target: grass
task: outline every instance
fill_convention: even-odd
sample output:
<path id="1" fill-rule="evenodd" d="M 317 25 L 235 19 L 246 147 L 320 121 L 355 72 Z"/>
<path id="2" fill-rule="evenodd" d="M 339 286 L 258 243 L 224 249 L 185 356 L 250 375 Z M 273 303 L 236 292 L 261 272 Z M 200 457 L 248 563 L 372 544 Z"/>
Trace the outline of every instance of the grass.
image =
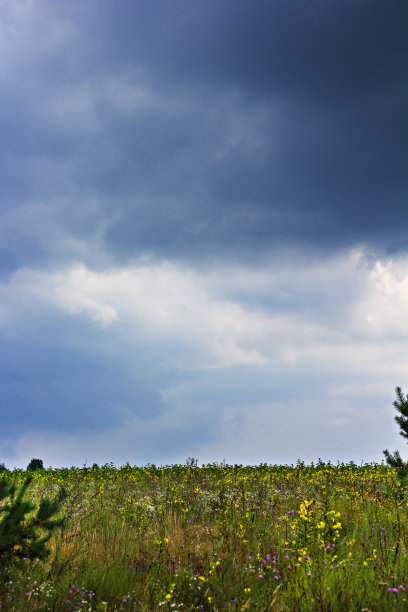
<path id="1" fill-rule="evenodd" d="M 29 491 L 30 499 L 37 504 L 43 496 L 52 496 L 62 483 L 70 493 L 65 504 L 66 528 L 56 531 L 49 544 L 51 553 L 48 559 L 6 564 L 0 560 L 0 610 L 162 611 L 311 610 L 333 611 L 358 610 L 408 610 L 408 566 L 408 494 L 404 475 L 384 465 L 322 464 L 307 466 L 298 461 L 297 466 L 233 466 L 213 463 L 202 467 L 191 465 L 132 467 L 128 464 L 117 469 L 111 464 L 98 468 L 37 470 Z M 18 485 L 26 478 L 23 469 L 0 473 Z"/>

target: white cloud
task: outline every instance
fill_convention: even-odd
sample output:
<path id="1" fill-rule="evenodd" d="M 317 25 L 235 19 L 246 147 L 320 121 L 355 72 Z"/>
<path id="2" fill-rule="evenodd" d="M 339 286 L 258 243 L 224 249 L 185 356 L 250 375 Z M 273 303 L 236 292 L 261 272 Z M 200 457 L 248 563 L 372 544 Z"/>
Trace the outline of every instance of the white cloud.
<path id="1" fill-rule="evenodd" d="M 0 324 L 5 334 L 11 329 L 23 337 L 39 312 L 56 311 L 94 324 L 88 343 L 93 343 L 99 326 L 109 330 L 109 344 L 116 344 L 116 356 L 123 350 L 135 373 L 147 368 L 159 382 L 164 412 L 151 418 L 140 419 L 132 406 L 123 406 L 117 425 L 108 431 L 83 435 L 68 435 L 57 432 L 26 432 L 15 444 L 15 458 L 22 464 L 40 453 L 50 463 L 77 464 L 83 461 L 181 462 L 190 454 L 205 462 L 224 458 L 231 462 L 292 462 L 297 456 L 307 460 L 322 458 L 381 460 L 381 449 L 401 445 L 393 420 L 392 396 L 395 385 L 404 385 L 408 368 L 406 315 L 403 306 L 406 302 L 408 259 L 400 256 L 376 261 L 352 252 L 320 262 L 271 262 L 260 271 L 236 266 L 198 270 L 177 264 L 142 259 L 131 267 L 94 271 L 80 264 L 51 273 L 26 269 L 17 272 L 0 287 Z M 180 374 L 175 378 L 161 378 L 162 373 L 177 368 Z M 81 349 L 87 349 L 87 335 L 81 337 Z M 46 320 L 39 333 L 46 333 Z M 367 313 L 376 317 L 367 321 Z"/>
<path id="2" fill-rule="evenodd" d="M 359 307 L 360 320 L 364 322 L 371 335 L 377 339 L 384 338 L 398 340 L 405 344 L 408 333 L 408 258 L 402 257 L 396 260 L 377 261 L 370 273 L 370 291 Z"/>
<path id="3" fill-rule="evenodd" d="M 329 360 L 333 367 L 349 370 L 362 366 L 362 360 L 372 368 L 387 367 L 380 356 L 390 358 L 397 342 L 405 342 L 408 335 L 407 319 L 403 305 L 408 302 L 408 259 L 403 257 L 362 265 L 363 255 L 353 252 L 320 262 L 304 262 L 293 265 L 272 262 L 261 271 L 235 266 L 199 271 L 177 264 L 142 259 L 132 267 L 93 271 L 80 264 L 53 274 L 28 269 L 20 270 L 1 289 L 6 303 L 16 292 L 39 301 L 58 308 L 73 316 L 80 315 L 105 327 L 117 325 L 118 340 L 151 347 L 154 353 L 163 351 L 161 363 L 185 369 L 215 368 L 246 364 L 297 363 L 301 360 L 312 360 L 323 365 Z M 400 357 L 401 368 L 407 362 Z"/>

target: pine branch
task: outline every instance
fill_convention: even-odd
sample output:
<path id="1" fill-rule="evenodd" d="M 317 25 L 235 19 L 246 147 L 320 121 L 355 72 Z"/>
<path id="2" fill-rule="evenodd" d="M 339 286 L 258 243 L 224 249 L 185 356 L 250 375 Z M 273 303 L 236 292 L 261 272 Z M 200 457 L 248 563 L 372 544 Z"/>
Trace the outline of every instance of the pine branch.
<path id="1" fill-rule="evenodd" d="M 41 501 L 35 516 L 27 520 L 26 515 L 32 512 L 36 507 L 32 502 L 22 499 L 33 478 L 30 474 L 20 487 L 17 496 L 15 497 L 16 487 L 2 479 L 0 483 L 0 501 L 10 497 L 11 502 L 0 506 L 0 512 L 5 515 L 0 524 L 0 556 L 15 556 L 20 558 L 25 557 L 32 559 L 37 557 L 43 559 L 47 557 L 49 553 L 45 546 L 52 536 L 54 530 L 64 526 L 65 518 L 54 519 L 53 517 L 61 510 L 61 505 L 68 495 L 62 486 L 53 500 L 46 498 Z"/>

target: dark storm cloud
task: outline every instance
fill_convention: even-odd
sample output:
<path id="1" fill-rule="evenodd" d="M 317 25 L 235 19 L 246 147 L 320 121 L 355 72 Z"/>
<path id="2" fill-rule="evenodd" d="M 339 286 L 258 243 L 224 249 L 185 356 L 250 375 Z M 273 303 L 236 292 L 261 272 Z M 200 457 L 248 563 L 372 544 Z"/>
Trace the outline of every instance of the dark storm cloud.
<path id="1" fill-rule="evenodd" d="M 337 247 L 361 241 L 398 248 L 405 246 L 400 222 L 407 219 L 406 143 L 407 63 L 407 8 L 401 2 L 341 2 L 285 2 L 195 3 L 162 4 L 159 19 L 157 7 L 143 3 L 130 5 L 127 24 L 109 2 L 102 5 L 102 23 L 116 33 L 115 48 L 119 61 L 128 65 L 134 62 L 147 68 L 165 92 L 179 89 L 199 111 L 186 117 L 184 125 L 177 126 L 177 134 L 187 133 L 192 142 L 184 147 L 195 163 L 187 172 L 168 161 L 167 166 L 179 180 L 179 187 L 170 186 L 170 198 L 159 204 L 159 211 L 150 202 L 153 224 L 148 217 L 138 224 L 139 207 L 125 206 L 124 217 L 109 234 L 116 246 L 130 249 L 146 240 L 146 247 L 172 250 L 202 248 L 268 247 L 276 241 L 295 241 Z M 239 101 L 218 110 L 218 130 L 231 112 L 238 110 L 250 118 L 261 105 L 266 115 L 259 127 L 267 142 L 258 153 L 239 144 L 211 163 L 205 154 L 221 145 L 216 136 L 197 126 L 224 94 L 233 90 Z M 144 157 L 149 177 L 157 167 L 156 160 L 167 147 L 170 158 L 179 150 L 168 136 L 170 117 L 156 135 L 154 119 L 147 121 L 144 135 L 135 130 L 136 141 L 157 143 Z M 188 187 L 199 184 L 201 200 L 190 193 Z M 155 219 L 160 210 L 165 232 Z M 176 207 L 171 197 L 180 198 L 184 205 Z M 155 231 L 162 246 L 154 245 Z"/>
<path id="2" fill-rule="evenodd" d="M 32 14 L 32 28 L 21 32 L 21 50 L 16 52 L 1 105 L 3 142 L 1 149 L 2 208 L 15 208 L 34 200 L 48 203 L 50 220 L 71 236 L 86 242 L 96 234 L 105 236 L 105 245 L 119 262 L 146 252 L 169 258 L 219 255 L 248 258 L 283 244 L 330 250 L 365 242 L 374 248 L 397 250 L 406 248 L 407 203 L 407 91 L 408 13 L 405 2 L 181 2 L 104 2 L 58 4 L 38 3 Z M 55 255 L 46 236 L 37 235 L 30 241 L 24 231 L 18 248 L 10 246 L 15 263 L 33 256 L 38 260 Z M 64 33 L 48 48 L 36 50 L 37 39 L 59 30 Z M 131 87 L 140 87 L 147 95 L 141 104 L 131 100 Z M 114 98 L 119 95 L 130 100 L 126 108 Z M 88 202 L 98 201 L 97 214 Z"/>

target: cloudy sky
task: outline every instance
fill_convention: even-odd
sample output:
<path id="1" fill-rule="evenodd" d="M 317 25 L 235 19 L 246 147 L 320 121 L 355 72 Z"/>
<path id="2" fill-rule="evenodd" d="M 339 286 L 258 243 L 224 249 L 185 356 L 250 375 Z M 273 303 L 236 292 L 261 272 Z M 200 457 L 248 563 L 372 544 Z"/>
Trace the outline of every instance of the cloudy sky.
<path id="1" fill-rule="evenodd" d="M 301 460 L 381 461 L 383 448 L 398 449 L 406 459 L 408 450 L 393 419 L 396 385 L 408 392 L 408 13 L 406 0 L 120 0 L 0 0 L 0 463 L 24 468 L 31 458 L 42 458 L 45 465 L 182 463 L 191 455 L 201 463 L 225 460 L 229 463 L 292 463 Z"/>

